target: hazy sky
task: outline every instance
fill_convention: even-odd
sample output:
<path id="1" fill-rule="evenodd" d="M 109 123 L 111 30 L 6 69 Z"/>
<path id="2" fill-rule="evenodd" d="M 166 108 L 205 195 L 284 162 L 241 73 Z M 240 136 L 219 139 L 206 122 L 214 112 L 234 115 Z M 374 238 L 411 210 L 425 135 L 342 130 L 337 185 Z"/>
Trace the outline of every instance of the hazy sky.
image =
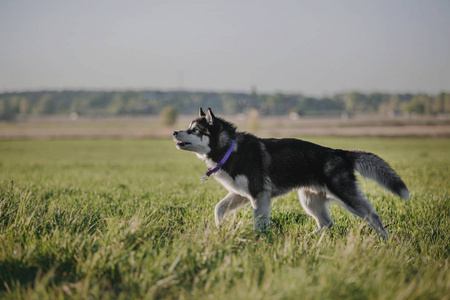
<path id="1" fill-rule="evenodd" d="M 342 1 L 211 1 L 120 1 L 0 0 L 0 92 L 46 89 L 173 89 L 233 91 L 250 92 L 252 85 L 265 92 L 298 92 L 310 95 L 330 95 L 341 91 L 382 92 L 424 92 L 432 94 L 450 90 L 450 1 L 415 0 L 407 1 L 378 0 Z"/>

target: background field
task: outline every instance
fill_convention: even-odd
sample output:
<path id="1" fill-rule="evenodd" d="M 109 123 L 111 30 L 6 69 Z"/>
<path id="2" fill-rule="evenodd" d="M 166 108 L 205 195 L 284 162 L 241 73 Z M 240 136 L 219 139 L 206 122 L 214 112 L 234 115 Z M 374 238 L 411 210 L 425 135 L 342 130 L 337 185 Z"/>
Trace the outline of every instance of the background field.
<path id="1" fill-rule="evenodd" d="M 252 231 L 251 208 L 246 207 L 230 218 L 219 231 L 214 226 L 213 207 L 227 192 L 213 180 L 199 182 L 206 167 L 193 154 L 175 150 L 173 142 L 166 139 L 102 140 L 0 140 L 0 298 L 110 298 L 253 299 L 450 299 L 450 172 L 450 140 L 422 138 L 360 138 L 316 137 L 308 140 L 332 147 L 351 149 L 359 148 L 377 153 L 394 167 L 410 188 L 412 199 L 406 202 L 382 190 L 370 181 L 361 181 L 364 190 L 385 223 L 391 236 L 387 243 L 379 242 L 371 227 L 334 205 L 331 214 L 337 225 L 321 236 L 311 235 L 316 223 L 302 211 L 294 192 L 273 202 L 272 225 L 267 235 L 259 236 Z"/>

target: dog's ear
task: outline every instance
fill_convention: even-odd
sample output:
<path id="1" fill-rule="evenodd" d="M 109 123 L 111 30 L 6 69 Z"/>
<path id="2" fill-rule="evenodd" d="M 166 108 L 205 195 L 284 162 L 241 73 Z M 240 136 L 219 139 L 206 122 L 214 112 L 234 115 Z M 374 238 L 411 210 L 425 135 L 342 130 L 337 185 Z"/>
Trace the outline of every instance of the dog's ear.
<path id="1" fill-rule="evenodd" d="M 208 108 L 206 116 L 206 120 L 210 126 L 211 125 L 212 125 L 214 121 L 215 117 L 211 109 L 209 108 Z"/>
<path id="2" fill-rule="evenodd" d="M 205 115 L 205 113 L 203 111 L 201 106 L 199 109 L 199 117 L 204 117 Z"/>

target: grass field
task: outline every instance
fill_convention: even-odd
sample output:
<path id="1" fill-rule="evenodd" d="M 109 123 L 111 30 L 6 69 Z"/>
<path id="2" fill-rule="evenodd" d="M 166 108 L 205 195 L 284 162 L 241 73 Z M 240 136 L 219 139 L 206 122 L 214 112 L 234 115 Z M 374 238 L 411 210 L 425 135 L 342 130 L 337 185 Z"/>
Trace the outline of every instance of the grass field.
<path id="1" fill-rule="evenodd" d="M 308 139 L 323 145 L 347 149 L 359 148 L 377 153 L 391 164 L 408 185 L 412 196 L 409 202 L 397 198 L 368 181 L 360 180 L 363 188 L 387 227 L 390 237 L 386 243 L 379 241 L 373 230 L 361 220 L 333 205 L 331 213 L 336 225 L 320 236 L 312 235 L 316 224 L 301 208 L 294 192 L 273 201 L 272 226 L 264 236 L 253 233 L 251 208 L 247 206 L 231 217 L 219 231 L 214 225 L 213 207 L 227 193 L 216 181 L 199 182 L 206 166 L 192 154 L 176 150 L 171 140 L 37 140 L 0 141 L 0 298 L 11 299 L 79 298 L 204 299 L 450 299 L 450 140 L 409 138 L 395 139 L 322 137 Z"/>

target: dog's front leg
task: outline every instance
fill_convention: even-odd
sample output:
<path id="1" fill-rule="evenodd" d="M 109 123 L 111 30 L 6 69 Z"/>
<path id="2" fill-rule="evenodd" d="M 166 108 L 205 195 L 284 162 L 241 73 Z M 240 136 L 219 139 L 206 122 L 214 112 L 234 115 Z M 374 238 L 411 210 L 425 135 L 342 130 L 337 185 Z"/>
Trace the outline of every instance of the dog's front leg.
<path id="1" fill-rule="evenodd" d="M 215 220 L 216 226 L 218 229 L 223 219 L 229 214 L 233 211 L 251 202 L 246 198 L 240 195 L 230 192 L 227 196 L 220 201 L 215 207 Z"/>
<path id="2" fill-rule="evenodd" d="M 269 225 L 271 214 L 271 205 L 270 200 L 271 198 L 269 193 L 264 192 L 260 194 L 255 202 L 253 207 L 253 211 L 254 229 L 258 231 L 263 230 Z"/>

